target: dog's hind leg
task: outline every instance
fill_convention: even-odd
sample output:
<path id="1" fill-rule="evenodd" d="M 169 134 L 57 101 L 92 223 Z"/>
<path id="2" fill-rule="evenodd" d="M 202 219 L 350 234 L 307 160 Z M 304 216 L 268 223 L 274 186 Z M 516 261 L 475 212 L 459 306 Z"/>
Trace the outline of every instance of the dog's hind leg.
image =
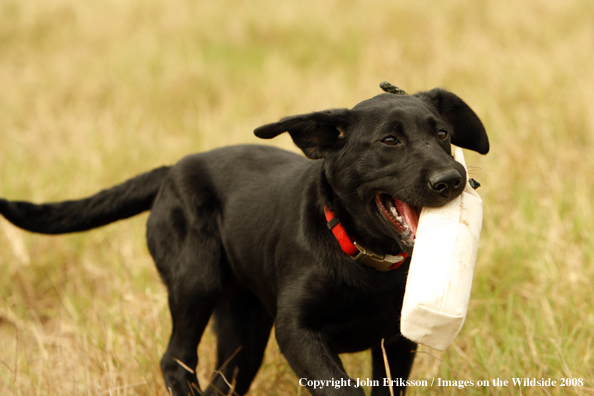
<path id="1" fill-rule="evenodd" d="M 244 395 L 248 390 L 262 362 L 264 353 L 271 330 L 273 321 L 255 296 L 241 289 L 237 288 L 232 290 L 225 290 L 225 296 L 216 306 L 214 314 L 214 330 L 218 338 L 217 349 L 217 371 L 213 375 L 213 380 L 206 392 L 207 395 L 229 394 L 230 389 L 233 388 L 233 394 Z"/>
<path id="2" fill-rule="evenodd" d="M 208 225 L 213 223 L 203 218 L 199 225 L 195 220 L 192 228 L 188 227 L 185 234 L 178 237 L 180 218 L 174 221 L 176 209 L 162 208 L 157 211 L 153 211 L 147 225 L 147 236 L 149 248 L 169 293 L 168 298 L 172 322 L 172 334 L 166 351 L 161 361 L 161 367 L 166 387 L 173 396 L 200 395 L 199 386 L 195 372 L 198 362 L 197 347 L 211 315 L 223 291 L 224 277 L 224 256 L 216 230 Z M 178 231 L 170 224 L 178 224 Z"/>
<path id="3" fill-rule="evenodd" d="M 174 277 L 169 285 L 169 304 L 172 320 L 172 334 L 166 351 L 161 361 L 161 367 L 166 386 L 174 396 L 188 395 L 199 395 L 199 384 L 195 372 L 198 363 L 197 348 L 203 333 L 207 325 L 212 312 L 221 294 L 222 289 L 220 280 L 204 275 L 204 265 L 195 265 L 193 275 L 189 270 Z M 198 255 L 190 258 L 199 262 L 202 257 Z"/>
<path id="4" fill-rule="evenodd" d="M 386 340 L 385 347 L 386 356 L 389 363 L 391 378 L 397 382 L 392 384 L 394 384 L 394 394 L 399 395 L 404 395 L 406 391 L 405 387 L 400 385 L 402 382 L 407 380 L 411 370 L 416 353 L 417 344 L 401 336 L 398 336 L 391 340 Z M 384 379 L 388 378 L 385 367 L 384 355 L 381 347 L 372 348 L 373 380 L 379 380 L 380 386 L 373 387 L 372 392 L 372 396 L 390 396 L 389 386 L 383 386 Z"/>
<path id="5" fill-rule="evenodd" d="M 147 241 L 150 252 L 169 293 L 169 305 L 172 321 L 172 334 L 166 351 L 161 361 L 161 367 L 166 387 L 173 396 L 202 395 L 195 372 L 198 363 L 197 348 L 211 315 L 223 292 L 228 273 L 228 269 L 218 226 L 221 210 L 220 202 L 213 192 L 215 188 L 210 183 L 207 170 L 203 169 L 200 162 L 192 157 L 173 167 L 155 200 L 147 225 Z"/>

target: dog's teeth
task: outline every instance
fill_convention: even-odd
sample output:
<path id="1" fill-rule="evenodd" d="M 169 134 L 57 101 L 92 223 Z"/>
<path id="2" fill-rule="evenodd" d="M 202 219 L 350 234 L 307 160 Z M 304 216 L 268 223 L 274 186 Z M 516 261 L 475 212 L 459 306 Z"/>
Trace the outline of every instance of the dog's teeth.
<path id="1" fill-rule="evenodd" d="M 394 217 L 398 219 L 399 217 L 399 215 L 395 207 L 393 206 L 391 206 L 390 209 L 391 212 Z"/>
<path id="2" fill-rule="evenodd" d="M 390 206 L 389 209 L 391 213 L 396 220 L 402 224 L 407 227 L 408 226 L 404 217 L 398 213 L 398 212 L 395 206 Z"/>

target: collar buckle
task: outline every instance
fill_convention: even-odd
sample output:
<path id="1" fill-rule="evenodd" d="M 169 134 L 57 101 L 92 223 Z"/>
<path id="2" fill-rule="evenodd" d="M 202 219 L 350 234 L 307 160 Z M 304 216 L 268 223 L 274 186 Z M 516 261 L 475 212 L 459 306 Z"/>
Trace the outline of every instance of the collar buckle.
<path id="1" fill-rule="evenodd" d="M 364 265 L 372 267 L 379 271 L 388 271 L 396 268 L 405 261 L 408 256 L 405 252 L 395 256 L 387 254 L 385 255 L 381 255 L 367 250 L 356 242 L 352 242 L 359 251 L 356 255 L 351 257 L 355 261 Z"/>

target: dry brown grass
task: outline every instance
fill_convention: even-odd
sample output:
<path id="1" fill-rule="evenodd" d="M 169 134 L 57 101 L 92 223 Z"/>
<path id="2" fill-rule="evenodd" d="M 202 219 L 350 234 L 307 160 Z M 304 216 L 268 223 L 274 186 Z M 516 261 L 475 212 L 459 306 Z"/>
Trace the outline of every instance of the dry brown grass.
<path id="1" fill-rule="evenodd" d="M 594 271 L 592 192 L 593 188 L 594 90 L 594 9 L 588 0 L 406 2 L 302 1 L 141 1 L 3 0 L 0 6 L 0 196 L 38 201 L 57 200 L 87 195 L 153 167 L 173 163 L 187 153 L 235 143 L 256 143 L 252 129 L 282 116 L 333 107 L 349 107 L 380 92 L 376 84 L 386 79 L 410 91 L 446 87 L 463 97 L 482 118 L 491 136 L 492 150 L 489 156 L 467 155 L 485 202 L 485 222 L 469 315 L 463 331 L 446 353 L 424 350 L 417 359 L 413 379 L 471 380 L 520 377 L 585 378 L 584 387 L 522 389 L 522 395 L 586 395 L 594 393 L 593 346 L 594 307 L 591 299 Z M 165 293 L 144 245 L 144 216 L 80 235 L 49 237 L 25 234 L 0 219 L 0 395 L 165 395 L 157 363 L 166 345 L 170 325 Z M 305 395 L 272 340 L 263 366 L 253 386 L 251 395 Z M 520 395 L 518 388 L 414 388 L 410 394 Z M 209 332 L 201 344 L 199 377 L 206 382 L 214 363 L 213 339 Z M 352 377 L 369 377 L 368 354 L 344 356 Z M 270 143 L 293 149 L 287 136 Z"/>

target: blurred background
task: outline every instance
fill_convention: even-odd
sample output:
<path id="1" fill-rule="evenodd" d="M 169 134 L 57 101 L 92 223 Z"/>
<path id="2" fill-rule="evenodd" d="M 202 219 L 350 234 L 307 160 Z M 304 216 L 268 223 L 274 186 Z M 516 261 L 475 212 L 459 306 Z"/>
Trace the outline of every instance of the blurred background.
<path id="1" fill-rule="evenodd" d="M 589 395 L 594 393 L 594 303 L 592 298 L 594 263 L 592 192 L 594 184 L 594 9 L 590 0 L 494 1 L 316 1 L 92 0 L 0 0 L 0 197 L 41 202 L 83 197 L 161 165 L 174 163 L 186 154 L 238 143 L 259 143 L 252 129 L 285 116 L 335 107 L 350 107 L 381 92 L 377 85 L 385 79 L 411 93 L 442 86 L 463 98 L 483 120 L 492 142 L 488 156 L 466 152 L 471 176 L 480 181 L 485 213 L 482 237 L 467 322 L 452 346 L 442 353 L 424 347 L 418 355 L 411 379 L 474 380 L 475 386 L 462 389 L 430 387 L 411 389 L 410 395 Z M 59 238 L 22 233 L 0 218 L 0 395 L 166 395 L 158 363 L 168 341 L 170 322 L 165 292 L 144 243 L 145 215 L 94 231 Z M 306 395 L 271 339 L 265 360 L 250 395 Z M 514 378 L 582 378 L 584 386 L 516 388 L 478 387 L 475 381 Z M 214 367 L 214 338 L 208 331 L 200 346 L 199 378 L 206 383 Z M 343 355 L 350 376 L 370 377 L 370 354 Z M 296 151 L 287 135 L 265 143 Z"/>

